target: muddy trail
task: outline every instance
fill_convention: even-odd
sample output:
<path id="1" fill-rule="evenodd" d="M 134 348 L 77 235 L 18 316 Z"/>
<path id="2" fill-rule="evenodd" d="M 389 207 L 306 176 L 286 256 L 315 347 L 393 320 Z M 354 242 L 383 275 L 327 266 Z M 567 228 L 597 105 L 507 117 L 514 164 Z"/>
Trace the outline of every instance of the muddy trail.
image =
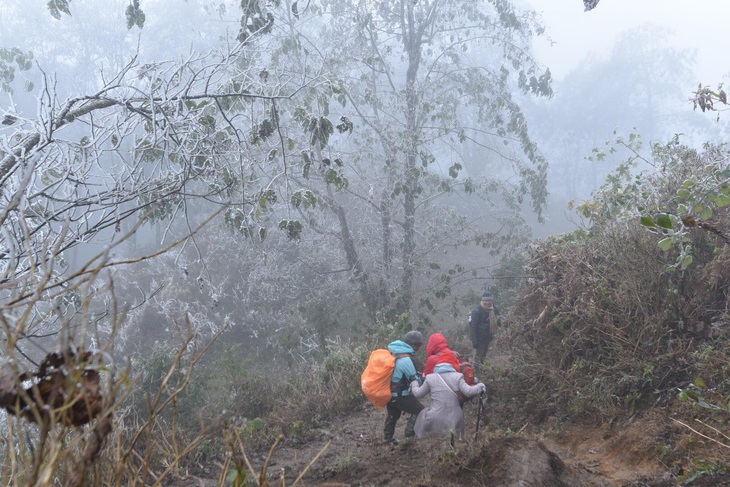
<path id="1" fill-rule="evenodd" d="M 395 446 L 385 445 L 382 440 L 385 411 L 375 409 L 366 399 L 358 410 L 324 427 L 311 431 L 297 439 L 286 439 L 270 458 L 266 472 L 271 486 L 291 486 L 303 474 L 296 486 L 409 486 L 418 487 L 441 486 L 665 486 L 676 485 L 668 468 L 655 461 L 650 437 L 656 420 L 648 420 L 621 427 L 586 428 L 574 425 L 553 436 L 527 430 L 505 433 L 490 416 L 488 403 L 477 435 L 476 424 L 478 405 L 474 402 L 465 404 L 466 428 L 465 438 L 452 443 L 449 437 L 438 437 L 401 442 Z M 251 462 L 259 474 L 266 463 L 267 451 L 250 454 Z M 216 485 L 214 481 L 190 476 L 182 486 L 205 486 Z M 402 440 L 405 421 L 402 417 L 395 435 Z"/>
<path id="2" fill-rule="evenodd" d="M 476 436 L 477 404 L 466 404 L 467 425 L 466 438 L 453 444 L 448 437 L 420 439 L 389 446 L 382 443 L 382 427 L 386 414 L 367 403 L 356 413 L 300 442 L 287 442 L 274 454 L 269 467 L 269 479 L 280 479 L 282 472 L 291 483 L 324 448 L 321 456 L 310 466 L 301 485 L 386 486 L 604 486 L 642 485 L 646 480 L 660 477 L 661 466 L 651 461 L 644 452 L 626 446 L 637 443 L 629 431 L 614 435 L 599 430 L 583 431 L 577 429 L 558 438 L 547 439 L 524 431 L 508 434 L 493 429 L 487 416 Z M 400 424 L 396 435 L 402 438 L 404 425 Z M 262 465 L 265 459 L 259 454 L 255 463 Z"/>
<path id="3" fill-rule="evenodd" d="M 447 436 L 403 441 L 405 416 L 399 421 L 395 436 L 402 441 L 394 446 L 383 444 L 384 410 L 375 409 L 366 399 L 350 414 L 293 438 L 286 438 L 268 459 L 268 452 L 248 452 L 257 475 L 250 475 L 249 485 L 258 485 L 255 480 L 263 469 L 269 486 L 411 486 L 415 487 L 482 486 L 498 487 L 519 486 L 642 486 L 709 485 L 730 486 L 730 476 L 704 481 L 700 478 L 690 484 L 677 482 L 682 466 L 661 464 L 657 452 L 667 425 L 671 421 L 666 412 L 654 410 L 638 418 L 598 426 L 590 424 L 551 424 L 550 420 L 538 425 L 512 423 L 507 408 L 501 407 L 499 398 L 491 397 L 485 402 L 477 433 L 478 399 L 465 404 L 465 438 L 453 441 Z M 180 485 L 191 486 L 218 485 L 210 478 L 219 476 L 214 467 L 202 469 L 201 476 L 190 476 Z M 499 361 L 510 360 L 505 357 L 491 357 Z"/>

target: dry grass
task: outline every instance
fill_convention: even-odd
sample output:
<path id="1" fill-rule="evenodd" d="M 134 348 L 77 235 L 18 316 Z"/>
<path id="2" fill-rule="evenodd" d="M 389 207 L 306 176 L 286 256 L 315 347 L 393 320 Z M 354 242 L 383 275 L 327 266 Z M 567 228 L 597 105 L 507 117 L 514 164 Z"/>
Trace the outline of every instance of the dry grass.
<path id="1" fill-rule="evenodd" d="M 533 248 L 527 271 L 528 281 L 522 289 L 521 306 L 515 309 L 510 321 L 518 324 L 510 330 L 509 338 L 523 378 L 530 383 L 526 395 L 538 401 L 545 400 L 554 407 L 612 416 L 617 406 L 626 406 L 632 413 L 644 400 L 652 402 L 661 394 L 686 386 L 700 375 L 717 380 L 717 385 L 727 387 L 730 379 L 721 359 L 727 352 L 727 298 L 721 293 L 706 293 L 704 273 L 709 272 L 700 261 L 694 273 L 680 277 L 666 272 L 667 258 L 656 247 L 655 240 L 639 228 L 630 228 L 606 235 L 595 235 L 583 241 L 553 240 Z M 715 274 L 718 266 L 728 267 L 713 260 L 707 264 Z"/>
<path id="2" fill-rule="evenodd" d="M 692 246 L 693 264 L 685 270 L 669 268 L 678 259 L 675 250 L 661 251 L 656 243 L 664 236 L 648 232 L 637 220 L 610 216 L 596 221 L 590 231 L 579 231 L 532 245 L 525 268 L 525 278 L 509 320 L 511 325 L 502 340 L 512 351 L 513 363 L 509 371 L 493 370 L 495 393 L 514 408 L 514 424 L 583 419 L 606 424 L 659 407 L 677 421 L 672 427 L 678 438 L 689 432 L 698 441 L 715 445 L 716 461 L 729 458 L 725 450 L 730 392 L 730 247 L 717 233 L 691 228 L 684 243 Z M 730 213 L 727 207 L 716 209 L 712 228 L 730 229 Z M 683 445 L 673 443 L 665 458 L 690 454 L 690 439 Z M 668 198 L 667 208 L 679 183 L 671 176 L 669 188 L 659 188 L 658 193 Z M 680 168 L 684 178 L 692 172 L 686 167 Z M 704 167 L 701 162 L 691 160 L 700 170 Z"/>

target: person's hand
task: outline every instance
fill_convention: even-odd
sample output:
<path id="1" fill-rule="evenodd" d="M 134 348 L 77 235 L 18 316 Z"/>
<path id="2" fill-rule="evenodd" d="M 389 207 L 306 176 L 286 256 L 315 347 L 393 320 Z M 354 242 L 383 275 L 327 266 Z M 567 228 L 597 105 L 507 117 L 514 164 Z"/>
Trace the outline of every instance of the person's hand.
<path id="1" fill-rule="evenodd" d="M 477 385 L 479 388 L 479 392 L 480 394 L 484 394 L 487 392 L 487 388 L 485 384 L 483 383 L 478 383 Z"/>

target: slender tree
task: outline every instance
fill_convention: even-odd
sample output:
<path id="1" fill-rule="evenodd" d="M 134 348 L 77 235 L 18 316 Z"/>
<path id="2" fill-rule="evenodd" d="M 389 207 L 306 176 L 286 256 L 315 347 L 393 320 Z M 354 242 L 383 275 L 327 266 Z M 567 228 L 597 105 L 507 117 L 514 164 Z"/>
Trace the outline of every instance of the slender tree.
<path id="1" fill-rule="evenodd" d="M 339 227 L 339 237 L 348 267 L 360 286 L 363 301 L 373 313 L 389 307 L 398 313 L 411 310 L 414 304 L 414 282 L 430 266 L 429 254 L 475 241 L 498 251 L 510 226 L 495 221 L 512 220 L 512 229 L 517 229 L 521 204 L 528 201 L 539 214 L 546 196 L 545 179 L 546 163 L 529 135 L 518 93 L 551 96 L 550 73 L 534 62 L 529 54 L 530 38 L 543 32 L 533 13 L 519 11 L 508 1 L 459 2 L 450 0 L 349 2 L 333 0 L 318 4 L 323 20 L 316 44 L 328 61 L 333 95 L 354 125 L 356 136 L 349 146 L 315 148 L 314 154 L 331 161 L 342 157 L 353 170 L 347 173 L 349 196 L 333 194 L 320 198 L 334 211 Z M 474 216 L 448 207 L 454 200 L 454 189 L 480 194 L 495 201 L 489 225 L 469 223 Z M 430 233 L 428 221 L 438 214 L 448 223 L 439 236 Z M 332 107 L 321 103 L 308 106 L 312 113 L 327 113 Z M 438 205 L 438 195 L 451 194 L 451 201 Z M 370 258 L 374 244 L 379 248 L 379 259 Z M 364 246 L 360 233 L 369 235 Z M 488 173 L 487 179 L 475 178 Z"/>

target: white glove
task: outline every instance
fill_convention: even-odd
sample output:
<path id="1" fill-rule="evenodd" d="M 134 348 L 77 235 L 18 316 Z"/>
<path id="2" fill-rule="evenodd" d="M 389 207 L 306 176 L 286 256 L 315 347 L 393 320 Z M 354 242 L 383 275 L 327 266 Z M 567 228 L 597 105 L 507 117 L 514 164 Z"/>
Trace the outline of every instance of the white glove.
<path id="1" fill-rule="evenodd" d="M 479 393 L 482 394 L 486 393 L 487 392 L 487 388 L 485 384 L 484 383 L 480 383 L 476 385 L 479 387 Z"/>

